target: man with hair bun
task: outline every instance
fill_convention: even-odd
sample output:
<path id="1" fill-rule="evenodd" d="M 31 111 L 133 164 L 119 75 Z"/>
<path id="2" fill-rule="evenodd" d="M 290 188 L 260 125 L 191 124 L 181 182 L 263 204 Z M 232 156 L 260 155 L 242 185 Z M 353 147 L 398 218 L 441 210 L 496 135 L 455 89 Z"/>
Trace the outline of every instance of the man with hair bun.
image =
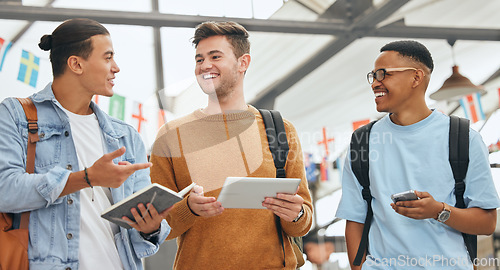
<path id="1" fill-rule="evenodd" d="M 430 52 L 423 44 L 410 40 L 392 42 L 382 47 L 374 65 L 374 69 L 368 73 L 367 78 L 373 92 L 377 111 L 389 113 L 373 125 L 369 137 L 369 189 L 372 197 L 373 221 L 364 225 L 368 206 L 363 197 L 368 195 L 358 181 L 351 166 L 351 155 L 347 155 L 342 177 L 342 197 L 336 216 L 347 220 L 345 234 L 351 269 L 473 269 L 462 233 L 473 235 L 488 235 L 494 232 L 497 219 L 496 208 L 500 206 L 498 195 L 493 182 L 488 159 L 488 152 L 479 133 L 472 129 L 469 130 L 469 161 L 465 180 L 464 209 L 454 207 L 457 200 L 455 193 L 455 180 L 449 160 L 450 117 L 425 105 L 425 95 L 434 66 Z M 369 226 L 367 251 L 361 249 L 359 255 L 361 266 L 354 265 L 364 226 Z M 393 202 L 390 195 L 413 190 L 415 200 Z M 352 155 L 354 161 L 363 157 Z"/>
<path id="2" fill-rule="evenodd" d="M 306 179 L 301 148 L 296 130 L 288 120 L 284 122 L 290 149 L 285 168 L 287 178 L 302 178 L 296 194 L 280 194 L 275 198 L 267 198 L 261 205 L 268 209 L 224 209 L 216 199 L 227 176 L 276 178 L 276 170 L 270 150 L 262 117 L 257 109 L 245 103 L 243 87 L 244 76 L 250 64 L 250 44 L 247 30 L 235 22 L 205 22 L 196 27 L 193 42 L 196 49 L 195 62 L 195 73 L 198 83 L 208 99 L 207 106 L 181 118 L 169 122 L 159 130 L 152 152 L 151 160 L 154 165 L 151 169 L 151 180 L 178 191 L 195 181 L 198 185 L 193 193 L 175 205 L 166 218 L 172 229 L 169 239 L 177 238 L 178 248 L 173 269 L 296 269 L 297 263 L 290 237 L 304 236 L 310 228 L 312 221 L 312 205 Z M 279 216 L 283 234 L 283 248 L 280 242 L 274 216 Z"/>
<path id="3" fill-rule="evenodd" d="M 150 184 L 149 169 L 151 165 L 147 160 L 145 148 L 138 133 L 129 125 L 106 114 L 91 100 L 94 95 L 112 96 L 115 76 L 120 70 L 114 59 L 114 51 L 109 33 L 105 27 L 95 21 L 87 19 L 71 19 L 58 26 L 51 35 L 44 35 L 39 44 L 40 48 L 50 52 L 53 74 L 53 82 L 48 84 L 43 90 L 30 96 L 38 111 L 38 135 L 40 139 L 36 146 L 35 170 L 33 174 L 25 174 L 25 165 L 27 138 L 27 121 L 23 110 L 17 99 L 7 98 L 0 105 L 0 170 L 0 212 L 13 213 L 15 220 L 23 212 L 30 211 L 29 228 L 29 247 L 28 252 L 30 269 L 143 269 L 141 259 L 155 253 L 170 231 L 170 228 L 164 219 L 169 209 L 159 214 L 151 205 L 139 205 L 131 210 L 137 224 L 128 219 L 133 229 L 126 229 L 101 218 L 100 213 L 108 207 Z"/>

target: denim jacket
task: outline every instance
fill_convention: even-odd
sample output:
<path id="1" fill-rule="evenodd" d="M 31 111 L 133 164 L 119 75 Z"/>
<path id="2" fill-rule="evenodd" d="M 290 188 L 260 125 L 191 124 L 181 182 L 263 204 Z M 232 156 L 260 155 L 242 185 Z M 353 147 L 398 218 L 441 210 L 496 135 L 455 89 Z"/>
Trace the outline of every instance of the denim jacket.
<path id="1" fill-rule="evenodd" d="M 25 172 L 28 133 L 26 116 L 19 102 L 13 98 L 7 98 L 0 105 L 0 212 L 20 213 L 26 211 L 31 211 L 29 226 L 29 251 L 30 269 L 78 269 L 80 214 L 80 191 L 58 198 L 65 186 L 70 173 L 82 170 L 78 164 L 76 151 L 73 143 L 69 120 L 61 108 L 61 104 L 55 99 L 50 82 L 43 90 L 30 96 L 38 111 L 39 141 L 36 146 L 35 173 L 30 175 Z M 137 132 L 130 126 L 119 120 L 112 118 L 100 110 L 98 106 L 92 102 L 91 107 L 96 115 L 104 138 L 105 152 L 109 153 L 125 145 L 126 153 L 113 162 L 126 161 L 133 163 L 148 162 L 144 145 Z M 163 220 L 157 243 L 153 243 L 143 239 L 135 229 L 128 230 L 120 227 L 120 231 L 115 237 L 116 246 L 125 269 L 143 269 L 141 259 L 155 253 L 170 231 L 168 224 Z M 114 202 L 118 202 L 138 190 L 150 184 L 149 169 L 136 171 L 118 188 L 111 190 Z"/>

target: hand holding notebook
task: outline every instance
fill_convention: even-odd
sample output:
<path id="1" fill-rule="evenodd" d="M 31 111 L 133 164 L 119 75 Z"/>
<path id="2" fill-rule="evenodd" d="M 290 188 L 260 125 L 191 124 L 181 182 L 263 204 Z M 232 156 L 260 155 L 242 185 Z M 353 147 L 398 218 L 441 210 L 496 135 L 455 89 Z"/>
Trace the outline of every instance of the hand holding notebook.
<path id="1" fill-rule="evenodd" d="M 195 186 L 195 182 L 178 192 L 173 191 L 161 185 L 154 183 L 140 190 L 121 201 L 113 205 L 104 211 L 100 216 L 118 225 L 128 229 L 132 228 L 128 222 L 122 219 L 123 216 L 126 216 L 133 221 L 135 220 L 130 210 L 136 207 L 141 203 L 145 205 L 149 203 L 154 206 L 159 214 L 176 203 L 182 200 L 185 195 Z"/>

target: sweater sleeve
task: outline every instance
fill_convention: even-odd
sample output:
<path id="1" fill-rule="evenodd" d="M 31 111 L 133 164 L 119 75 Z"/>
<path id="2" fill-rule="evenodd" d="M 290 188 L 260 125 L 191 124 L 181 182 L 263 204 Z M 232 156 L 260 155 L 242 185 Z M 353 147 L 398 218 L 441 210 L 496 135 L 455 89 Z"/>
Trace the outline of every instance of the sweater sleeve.
<path id="1" fill-rule="evenodd" d="M 151 168 L 151 178 L 153 183 L 157 183 L 177 192 L 191 184 L 191 179 L 185 162 L 182 156 L 181 150 L 175 139 L 176 129 L 168 131 L 167 125 L 161 129 L 154 143 L 150 161 L 154 164 Z M 197 217 L 192 213 L 187 204 L 187 195 L 183 200 L 175 204 L 171 211 L 167 215 L 166 219 L 171 228 L 171 231 L 166 240 L 173 239 L 181 235 L 192 227 Z"/>
<path id="2" fill-rule="evenodd" d="M 304 199 L 303 207 L 304 211 L 304 215 L 296 222 L 289 222 L 281 220 L 283 230 L 290 236 L 295 237 L 305 235 L 309 230 L 311 228 L 313 211 L 312 201 L 307 182 L 303 160 L 303 155 L 299 139 L 296 131 L 293 125 L 289 121 L 285 120 L 285 129 L 286 129 L 289 147 L 289 151 L 285 168 L 287 177 L 292 178 L 300 178 L 301 180 L 297 194 Z"/>

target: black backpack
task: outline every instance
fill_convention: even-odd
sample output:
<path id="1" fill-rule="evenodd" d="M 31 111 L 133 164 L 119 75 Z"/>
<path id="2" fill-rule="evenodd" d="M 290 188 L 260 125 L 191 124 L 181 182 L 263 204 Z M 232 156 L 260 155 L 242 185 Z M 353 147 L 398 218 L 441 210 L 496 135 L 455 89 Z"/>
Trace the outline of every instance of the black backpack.
<path id="1" fill-rule="evenodd" d="M 368 208 L 363 230 L 361 241 L 354 261 L 354 265 L 360 265 L 364 254 L 368 247 L 368 235 L 373 215 L 371 203 L 372 198 L 370 190 L 369 167 L 369 138 L 371 129 L 376 120 L 354 131 L 352 136 L 350 145 L 351 151 L 351 164 L 352 170 L 361 186 L 363 187 L 362 193 L 363 199 L 367 202 Z M 455 181 L 455 192 L 456 202 L 455 207 L 460 208 L 466 208 L 463 197 L 465 189 L 465 185 L 464 180 L 468 169 L 469 157 L 469 120 L 450 115 L 449 144 L 449 160 L 453 173 Z M 473 263 L 477 256 L 477 236 L 468 234 L 462 233 L 470 258 Z"/>
<path id="2" fill-rule="evenodd" d="M 276 166 L 276 178 L 286 178 L 285 165 L 289 149 L 286 133 L 283 120 L 279 112 L 274 110 L 259 109 L 259 111 L 262 116 L 265 127 L 270 150 L 273 157 L 275 168 Z M 285 266 L 285 254 L 282 229 L 279 216 L 275 216 L 275 222 L 284 257 L 283 266 Z M 302 257 L 303 249 L 303 242 L 302 237 L 291 237 L 292 241 L 292 245 L 296 245 L 300 251 L 300 254 L 295 254 L 298 261 Z M 298 265 L 299 268 L 302 265 Z"/>

